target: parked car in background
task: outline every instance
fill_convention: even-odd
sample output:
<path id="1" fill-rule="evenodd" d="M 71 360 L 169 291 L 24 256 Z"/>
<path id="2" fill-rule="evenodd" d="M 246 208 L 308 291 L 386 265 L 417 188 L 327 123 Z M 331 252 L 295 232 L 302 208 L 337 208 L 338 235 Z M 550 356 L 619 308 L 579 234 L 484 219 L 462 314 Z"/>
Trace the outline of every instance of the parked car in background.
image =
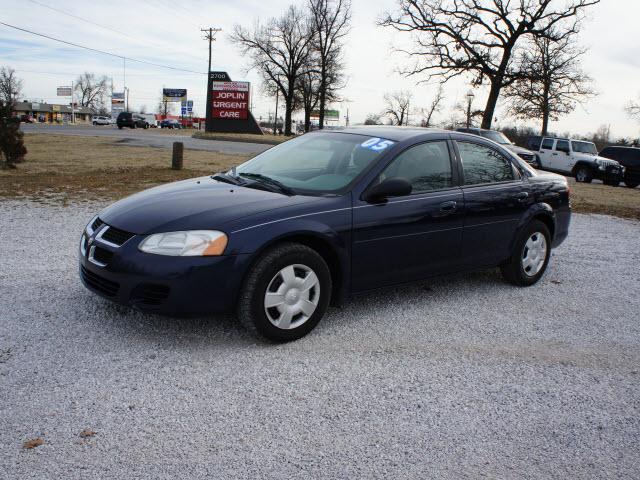
<path id="1" fill-rule="evenodd" d="M 624 177 L 623 179 L 626 186 L 630 188 L 634 188 L 640 185 L 640 148 L 619 146 L 611 146 L 603 149 L 599 155 L 602 157 L 617 161 L 619 163 L 625 168 Z"/>
<path id="2" fill-rule="evenodd" d="M 547 170 L 574 176 L 577 182 L 589 183 L 594 179 L 598 179 L 609 185 L 618 186 L 623 179 L 625 169 L 617 161 L 599 156 L 595 144 L 592 142 L 567 138 L 545 137 L 530 137 L 526 144 L 532 148 L 537 148 L 537 154 L 540 160 L 541 168 Z"/>
<path id="3" fill-rule="evenodd" d="M 137 128 L 149 128 L 149 123 L 139 114 L 128 112 L 121 112 L 117 118 L 117 125 L 119 129 L 126 127 L 134 129 Z"/>
<path id="4" fill-rule="evenodd" d="M 483 137 L 493 141 L 512 151 L 529 164 L 536 168 L 540 167 L 539 159 L 536 154 L 532 151 L 514 144 L 501 132 L 497 131 L 477 128 L 458 128 L 457 132 L 468 133 Z"/>
<path id="5" fill-rule="evenodd" d="M 312 330 L 323 317 L 329 303 L 339 304 L 351 295 L 453 272 L 500 266 L 506 281 L 519 286 L 532 286 L 544 275 L 552 249 L 563 243 L 568 234 L 571 216 L 567 178 L 533 169 L 511 151 L 489 140 L 469 134 L 418 128 L 358 127 L 335 131 L 321 131 L 302 135 L 272 148 L 230 171 L 168 184 L 141 192 L 111 205 L 90 220 L 80 237 L 79 275 L 86 288 L 110 300 L 142 310 L 175 315 L 194 315 L 237 312 L 239 322 L 275 341 L 298 339 Z"/>
<path id="6" fill-rule="evenodd" d="M 34 117 L 30 115 L 28 115 L 24 114 L 26 115 L 22 115 L 19 117 L 19 121 L 23 123 L 34 123 Z"/>
<path id="7" fill-rule="evenodd" d="M 94 126 L 103 125 L 110 125 L 111 123 L 111 118 L 106 116 L 95 116 L 93 117 L 92 118 L 92 123 Z"/>
<path id="8" fill-rule="evenodd" d="M 140 116 L 148 123 L 149 127 L 154 128 L 156 128 L 158 125 L 155 114 L 142 114 L 141 112 Z"/>
<path id="9" fill-rule="evenodd" d="M 173 119 L 165 119 L 160 122 L 160 128 L 177 129 L 181 129 L 182 125 L 177 120 Z"/>

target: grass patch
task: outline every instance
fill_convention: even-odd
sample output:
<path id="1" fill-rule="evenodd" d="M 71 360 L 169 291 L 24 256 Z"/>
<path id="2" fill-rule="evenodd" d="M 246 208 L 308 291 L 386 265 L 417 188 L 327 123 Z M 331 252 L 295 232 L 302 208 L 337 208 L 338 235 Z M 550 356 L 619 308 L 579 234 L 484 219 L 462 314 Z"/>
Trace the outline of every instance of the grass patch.
<path id="1" fill-rule="evenodd" d="M 581 213 L 592 213 L 610 215 L 625 218 L 640 220 L 640 188 L 631 189 L 623 186 L 617 187 L 613 187 L 601 184 L 592 184 L 578 183 L 571 179 L 569 180 L 572 191 L 571 198 L 571 202 L 574 212 Z"/>
<path id="2" fill-rule="evenodd" d="M 294 137 L 277 136 L 270 134 L 259 135 L 255 134 L 223 133 L 207 132 L 195 132 L 192 136 L 193 138 L 202 139 L 224 141 L 230 141 L 248 143 L 253 143 L 274 145 L 282 143 Z"/>
<path id="3" fill-rule="evenodd" d="M 171 150 L 158 148 L 129 146 L 116 138 L 42 134 L 25 134 L 25 144 L 28 150 L 26 161 L 13 170 L 0 170 L 0 197 L 27 198 L 34 200 L 98 200 L 119 198 L 156 185 L 226 170 L 247 160 L 250 156 L 191 150 L 184 150 L 184 169 L 177 171 L 171 170 Z"/>

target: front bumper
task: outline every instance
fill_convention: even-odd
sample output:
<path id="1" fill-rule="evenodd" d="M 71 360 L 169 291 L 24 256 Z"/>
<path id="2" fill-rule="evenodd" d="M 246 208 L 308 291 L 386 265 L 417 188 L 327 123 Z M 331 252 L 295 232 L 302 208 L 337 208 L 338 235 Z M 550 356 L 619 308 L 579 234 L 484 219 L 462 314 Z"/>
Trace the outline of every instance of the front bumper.
<path id="1" fill-rule="evenodd" d="M 234 310 L 238 293 L 250 261 L 250 255 L 234 255 L 215 257 L 173 257 L 150 254 L 138 251 L 138 246 L 144 236 L 134 236 L 119 247 L 104 243 L 95 235 L 89 237 L 85 231 L 80 248 L 79 272 L 82 283 L 91 291 L 109 300 L 141 310 L 175 316 L 192 316 L 216 313 L 230 313 Z"/>
<path id="2" fill-rule="evenodd" d="M 603 170 L 598 168 L 595 173 L 594 178 L 598 179 L 608 184 L 613 183 L 618 183 L 623 181 L 624 175 L 624 168 L 622 167 L 609 165 Z"/>

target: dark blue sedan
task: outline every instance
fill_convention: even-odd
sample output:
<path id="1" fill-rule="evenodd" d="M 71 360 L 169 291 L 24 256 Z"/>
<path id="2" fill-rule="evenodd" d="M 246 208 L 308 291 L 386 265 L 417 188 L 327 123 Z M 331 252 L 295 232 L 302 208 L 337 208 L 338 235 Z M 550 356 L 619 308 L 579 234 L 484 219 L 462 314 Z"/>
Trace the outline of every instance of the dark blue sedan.
<path id="1" fill-rule="evenodd" d="M 457 132 L 391 127 L 366 127 L 307 134 L 274 147 L 230 171 L 152 188 L 115 203 L 91 220 L 82 235 L 80 249 L 80 277 L 87 288 L 105 298 L 143 310 L 173 315 L 197 315 L 235 311 L 242 324 L 272 340 L 285 341 L 301 337 L 316 327 L 330 303 L 337 304 L 354 294 L 452 272 L 499 266 L 508 282 L 522 286 L 534 285 L 545 272 L 551 250 L 567 237 L 570 220 L 569 188 L 564 177 L 538 172 L 500 145 L 476 136 Z"/>

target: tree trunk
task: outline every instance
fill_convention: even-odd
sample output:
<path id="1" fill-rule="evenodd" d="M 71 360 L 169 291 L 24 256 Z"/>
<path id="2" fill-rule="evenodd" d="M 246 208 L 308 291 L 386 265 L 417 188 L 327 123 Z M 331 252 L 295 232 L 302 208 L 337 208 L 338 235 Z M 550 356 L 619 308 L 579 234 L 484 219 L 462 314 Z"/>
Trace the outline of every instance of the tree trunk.
<path id="1" fill-rule="evenodd" d="M 550 88 L 549 86 L 545 84 L 543 95 L 542 115 L 543 117 L 542 127 L 542 131 L 541 135 L 544 136 L 548 135 L 548 131 L 550 112 L 549 92 Z"/>
<path id="2" fill-rule="evenodd" d="M 323 60 L 321 67 L 321 74 L 319 90 L 319 129 L 324 129 L 325 102 L 326 104 L 326 66 Z"/>
<path id="3" fill-rule="evenodd" d="M 481 126 L 482 129 L 491 129 L 493 119 L 497 103 L 502 85 L 503 77 L 502 75 L 498 75 L 491 81 L 491 87 L 488 99 L 486 104 Z"/>
<path id="4" fill-rule="evenodd" d="M 292 132 L 291 131 L 291 120 L 292 116 L 293 98 L 293 93 L 290 93 L 285 99 L 285 115 L 284 136 L 291 136 Z"/>
<path id="5" fill-rule="evenodd" d="M 304 130 L 307 134 L 310 130 L 310 123 L 311 109 L 309 108 L 305 108 L 304 115 Z"/>

